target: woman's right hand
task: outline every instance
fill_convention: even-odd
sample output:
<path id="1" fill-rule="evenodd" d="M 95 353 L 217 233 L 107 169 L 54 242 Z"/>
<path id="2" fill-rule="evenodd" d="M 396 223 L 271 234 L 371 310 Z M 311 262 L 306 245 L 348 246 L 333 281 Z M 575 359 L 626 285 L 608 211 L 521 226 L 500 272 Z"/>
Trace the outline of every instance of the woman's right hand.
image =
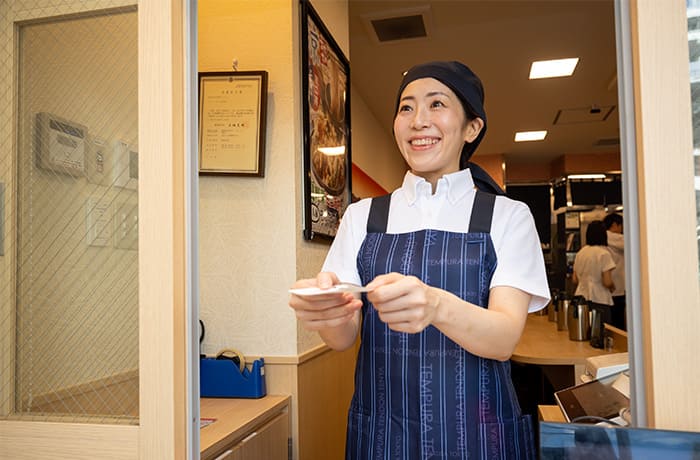
<path id="1" fill-rule="evenodd" d="M 297 318 L 307 329 L 319 331 L 336 328 L 345 324 L 352 320 L 356 313 L 362 306 L 362 301 L 351 293 L 330 293 L 310 296 L 291 294 L 289 302 L 290 307 L 294 310 Z M 334 273 L 320 272 L 315 279 L 305 279 L 297 281 L 291 288 L 317 287 L 323 289 L 329 288 L 340 282 Z"/>

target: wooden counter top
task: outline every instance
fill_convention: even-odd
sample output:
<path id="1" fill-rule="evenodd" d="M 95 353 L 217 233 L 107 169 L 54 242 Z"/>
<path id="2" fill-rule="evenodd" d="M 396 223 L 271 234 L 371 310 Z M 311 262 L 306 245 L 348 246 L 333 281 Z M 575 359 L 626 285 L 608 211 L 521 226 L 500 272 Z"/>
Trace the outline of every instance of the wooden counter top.
<path id="1" fill-rule="evenodd" d="M 539 421 L 548 422 L 567 423 L 564 415 L 558 405 L 538 405 L 538 411 Z"/>
<path id="2" fill-rule="evenodd" d="M 262 398 L 254 399 L 220 398 L 200 398 L 200 417 L 205 418 L 213 418 L 217 420 L 200 430 L 200 451 L 204 459 L 207 453 L 216 451 L 242 438 L 253 428 L 260 425 L 282 411 L 289 405 L 290 396 L 268 395 Z"/>
<path id="3" fill-rule="evenodd" d="M 529 314 L 524 332 L 511 358 L 514 361 L 527 364 L 550 365 L 564 365 L 585 366 L 585 360 L 589 357 L 626 351 L 617 347 L 610 351 L 591 347 L 588 341 L 575 341 L 569 340 L 568 330 L 558 331 L 556 323 L 549 321 L 547 316 Z"/>

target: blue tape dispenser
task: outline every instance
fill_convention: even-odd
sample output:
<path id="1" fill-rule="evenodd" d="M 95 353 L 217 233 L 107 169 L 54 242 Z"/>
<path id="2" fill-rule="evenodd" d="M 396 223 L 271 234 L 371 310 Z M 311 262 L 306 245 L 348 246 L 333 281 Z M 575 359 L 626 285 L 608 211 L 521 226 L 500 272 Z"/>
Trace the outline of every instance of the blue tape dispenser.
<path id="1" fill-rule="evenodd" d="M 234 350 L 221 350 L 215 357 L 200 357 L 200 397 L 243 398 L 260 398 L 266 395 L 266 389 L 264 371 L 264 359 L 260 358 L 252 362 L 249 369 L 242 355 Z"/>

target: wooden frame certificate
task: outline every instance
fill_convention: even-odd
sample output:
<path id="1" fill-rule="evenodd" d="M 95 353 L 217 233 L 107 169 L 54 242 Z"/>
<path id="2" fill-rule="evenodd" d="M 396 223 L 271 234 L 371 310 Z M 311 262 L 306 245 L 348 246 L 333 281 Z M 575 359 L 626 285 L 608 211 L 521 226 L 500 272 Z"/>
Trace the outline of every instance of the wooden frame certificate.
<path id="1" fill-rule="evenodd" d="M 242 72 L 199 72 L 199 174 L 222 174 L 264 177 L 264 150 L 267 95 L 267 71 L 244 71 Z"/>

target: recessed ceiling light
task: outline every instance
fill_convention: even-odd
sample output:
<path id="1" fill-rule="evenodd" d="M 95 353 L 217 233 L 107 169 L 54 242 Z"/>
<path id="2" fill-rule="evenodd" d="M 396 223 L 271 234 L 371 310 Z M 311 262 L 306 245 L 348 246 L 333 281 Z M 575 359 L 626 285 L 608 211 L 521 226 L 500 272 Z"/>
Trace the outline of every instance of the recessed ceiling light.
<path id="1" fill-rule="evenodd" d="M 543 131 L 536 131 L 516 132 L 514 141 L 516 142 L 537 141 L 542 140 L 546 137 L 547 131 L 545 130 Z"/>
<path id="2" fill-rule="evenodd" d="M 548 78 L 568 76 L 572 75 L 580 58 L 568 58 L 566 59 L 562 59 L 542 61 L 536 61 L 531 64 L 529 79 L 535 79 Z"/>
<path id="3" fill-rule="evenodd" d="M 607 176 L 604 174 L 572 174 L 567 176 L 569 180 L 570 179 L 605 179 Z"/>

